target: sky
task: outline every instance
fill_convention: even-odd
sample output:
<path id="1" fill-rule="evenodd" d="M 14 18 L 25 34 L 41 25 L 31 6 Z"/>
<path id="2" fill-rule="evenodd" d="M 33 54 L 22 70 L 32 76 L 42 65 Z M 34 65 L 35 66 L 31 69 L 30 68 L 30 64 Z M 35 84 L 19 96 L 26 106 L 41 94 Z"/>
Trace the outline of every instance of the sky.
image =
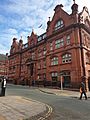
<path id="1" fill-rule="evenodd" d="M 0 0 L 0 54 L 4 54 L 9 53 L 11 47 L 12 41 L 12 40 L 15 36 L 18 40 L 21 38 L 22 35 L 23 42 L 24 44 L 27 43 L 27 37 L 29 34 L 30 36 L 33 28 L 34 32 L 38 35 L 40 35 L 45 32 L 46 32 L 47 22 L 49 18 L 47 17 L 51 17 L 52 20 L 52 18 L 54 13 L 54 9 L 56 5 L 61 4 L 63 4 L 63 9 L 70 14 L 71 14 L 71 7 L 73 3 L 73 0 Z M 76 0 L 77 5 L 78 3 L 79 8 L 79 12 L 81 12 L 84 6 L 87 6 L 90 13 L 90 0 Z M 41 24 L 42 26 L 39 29 L 39 27 Z"/>

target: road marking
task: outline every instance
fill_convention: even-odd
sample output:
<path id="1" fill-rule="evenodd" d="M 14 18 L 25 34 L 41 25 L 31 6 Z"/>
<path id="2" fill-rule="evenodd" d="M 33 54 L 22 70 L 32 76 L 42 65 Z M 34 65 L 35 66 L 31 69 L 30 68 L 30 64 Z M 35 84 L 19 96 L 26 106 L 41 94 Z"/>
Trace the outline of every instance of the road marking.
<path id="1" fill-rule="evenodd" d="M 47 108 L 48 106 L 48 111 L 45 116 L 46 117 L 41 117 L 37 120 L 44 120 L 50 116 L 53 110 L 52 107 L 46 104 Z"/>
<path id="2" fill-rule="evenodd" d="M 39 119 L 36 120 L 44 120 L 50 116 L 53 110 L 52 107 L 47 104 L 41 103 L 45 105 L 46 105 L 47 109 L 48 107 L 48 112 L 46 113 L 44 117 L 40 117 Z M 30 99 L 31 98 L 22 97 L 27 100 L 31 100 L 35 102 L 42 103 L 36 100 Z"/>

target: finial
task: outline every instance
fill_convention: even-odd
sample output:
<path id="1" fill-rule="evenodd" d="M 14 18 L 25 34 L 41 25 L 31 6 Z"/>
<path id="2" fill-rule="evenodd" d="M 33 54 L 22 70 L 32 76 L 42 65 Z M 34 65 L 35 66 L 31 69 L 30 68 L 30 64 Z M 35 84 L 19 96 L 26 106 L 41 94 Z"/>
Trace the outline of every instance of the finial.
<path id="1" fill-rule="evenodd" d="M 8 56 L 8 53 L 6 53 L 6 56 Z"/>
<path id="2" fill-rule="evenodd" d="M 32 27 L 32 31 L 31 35 L 34 34 L 34 29 Z"/>
<path id="3" fill-rule="evenodd" d="M 49 19 L 50 22 L 50 17 L 48 17 Z"/>
<path id="4" fill-rule="evenodd" d="M 75 5 L 75 0 L 73 0 L 74 2 Z"/>
<path id="5" fill-rule="evenodd" d="M 31 33 L 29 31 L 28 35 L 29 37 Z"/>
<path id="6" fill-rule="evenodd" d="M 63 6 L 61 3 L 60 5 L 61 9 Z"/>
<path id="7" fill-rule="evenodd" d="M 22 34 L 21 36 L 21 41 L 22 39 Z"/>
<path id="8" fill-rule="evenodd" d="M 32 27 L 32 31 L 34 34 L 34 29 Z"/>

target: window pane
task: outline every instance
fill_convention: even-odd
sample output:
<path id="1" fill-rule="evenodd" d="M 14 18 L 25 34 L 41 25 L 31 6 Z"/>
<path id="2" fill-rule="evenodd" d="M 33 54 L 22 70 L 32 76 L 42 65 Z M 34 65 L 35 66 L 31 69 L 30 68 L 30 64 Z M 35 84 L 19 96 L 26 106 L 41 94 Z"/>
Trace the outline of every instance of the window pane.
<path id="1" fill-rule="evenodd" d="M 64 46 L 64 39 L 63 38 L 59 40 L 56 40 L 55 45 L 55 47 L 56 49 L 61 47 Z"/>
<path id="2" fill-rule="evenodd" d="M 55 30 L 57 30 L 62 27 L 64 26 L 64 24 L 63 20 L 59 20 L 56 24 L 55 26 Z"/>
<path id="3" fill-rule="evenodd" d="M 58 57 L 55 57 L 51 59 L 51 65 L 57 65 L 58 63 Z"/>
<path id="4" fill-rule="evenodd" d="M 53 43 L 51 41 L 50 46 L 50 50 L 53 50 Z"/>
<path id="5" fill-rule="evenodd" d="M 62 56 L 62 63 L 70 63 L 71 61 L 71 54 L 66 54 Z"/>
<path id="6" fill-rule="evenodd" d="M 66 44 L 69 45 L 70 43 L 70 35 L 66 36 Z"/>

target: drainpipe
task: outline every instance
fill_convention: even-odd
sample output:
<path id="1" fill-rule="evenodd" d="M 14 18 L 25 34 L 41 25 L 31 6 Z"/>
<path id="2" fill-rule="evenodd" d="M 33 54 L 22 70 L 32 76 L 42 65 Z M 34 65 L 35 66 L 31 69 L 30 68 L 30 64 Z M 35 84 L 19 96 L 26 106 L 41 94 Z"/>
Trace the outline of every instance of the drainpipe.
<path id="1" fill-rule="evenodd" d="M 88 79 L 86 78 L 86 74 L 84 61 L 84 55 L 83 51 L 82 40 L 81 29 L 81 25 L 79 23 L 79 30 L 80 42 L 81 55 L 82 65 L 83 72 L 83 76 L 85 76 L 84 80 L 85 80 L 86 89 L 88 92 Z"/>
<path id="2" fill-rule="evenodd" d="M 81 27 L 79 23 L 79 30 L 80 42 L 81 55 L 82 64 L 83 74 L 83 76 L 86 76 L 85 67 L 84 60 L 84 56 L 82 43 L 82 38 L 81 31 Z"/>
<path id="3" fill-rule="evenodd" d="M 20 61 L 19 72 L 19 79 L 18 83 L 20 84 L 21 80 L 21 63 L 22 57 L 22 53 L 20 51 Z"/>

